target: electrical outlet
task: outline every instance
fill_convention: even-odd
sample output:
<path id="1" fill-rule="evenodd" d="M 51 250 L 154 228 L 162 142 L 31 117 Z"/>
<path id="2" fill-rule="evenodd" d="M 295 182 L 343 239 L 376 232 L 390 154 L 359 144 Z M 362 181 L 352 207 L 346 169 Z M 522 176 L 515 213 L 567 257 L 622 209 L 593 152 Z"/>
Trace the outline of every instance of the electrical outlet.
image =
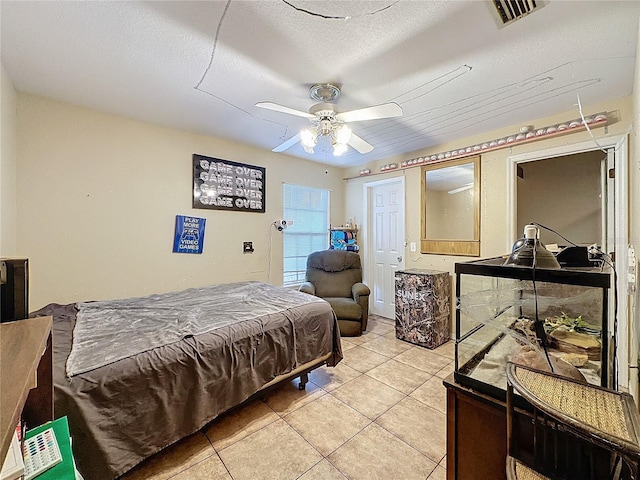
<path id="1" fill-rule="evenodd" d="M 417 247 L 415 242 L 411 242 L 410 245 L 410 250 L 411 252 L 415 252 L 417 251 Z"/>
<path id="2" fill-rule="evenodd" d="M 252 242 L 243 242 L 243 253 L 253 253 L 254 251 Z"/>

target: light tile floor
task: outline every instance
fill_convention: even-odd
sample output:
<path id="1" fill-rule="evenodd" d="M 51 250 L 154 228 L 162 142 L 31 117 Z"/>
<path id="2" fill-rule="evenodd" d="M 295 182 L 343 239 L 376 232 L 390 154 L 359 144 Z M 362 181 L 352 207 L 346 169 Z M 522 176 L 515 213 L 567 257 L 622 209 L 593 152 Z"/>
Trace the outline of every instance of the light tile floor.
<path id="1" fill-rule="evenodd" d="M 360 337 L 342 337 L 344 360 L 336 367 L 322 367 L 311 372 L 305 392 L 297 389 L 297 380 L 282 385 L 262 399 L 254 401 L 219 418 L 200 431 L 147 460 L 124 476 L 121 480 L 245 480 L 267 480 L 399 479 L 442 480 L 446 478 L 446 396 L 442 380 L 453 371 L 453 342 L 431 351 L 396 339 L 393 321 L 371 315 L 367 332 Z"/>

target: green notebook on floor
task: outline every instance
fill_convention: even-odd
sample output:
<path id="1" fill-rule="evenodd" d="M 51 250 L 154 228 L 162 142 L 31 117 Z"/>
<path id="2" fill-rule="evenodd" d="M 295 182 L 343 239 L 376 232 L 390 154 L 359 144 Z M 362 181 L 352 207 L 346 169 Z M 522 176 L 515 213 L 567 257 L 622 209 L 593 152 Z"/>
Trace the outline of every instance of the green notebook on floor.
<path id="1" fill-rule="evenodd" d="M 75 475 L 74 462 L 71 447 L 70 435 L 66 416 L 62 417 L 51 422 L 48 422 L 25 433 L 25 441 L 53 427 L 53 429 L 60 453 L 62 457 L 62 461 L 34 478 L 34 480 L 75 480 Z"/>

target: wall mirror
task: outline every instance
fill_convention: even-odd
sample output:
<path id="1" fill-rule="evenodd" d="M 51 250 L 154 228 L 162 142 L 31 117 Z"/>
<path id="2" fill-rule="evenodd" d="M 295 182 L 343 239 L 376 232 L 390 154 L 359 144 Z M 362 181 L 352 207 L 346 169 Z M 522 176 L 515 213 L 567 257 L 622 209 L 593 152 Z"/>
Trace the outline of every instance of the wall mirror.
<path id="1" fill-rule="evenodd" d="M 480 256 L 480 157 L 472 157 L 423 166 L 421 170 L 422 183 L 421 194 L 421 253 L 469 256 Z"/>

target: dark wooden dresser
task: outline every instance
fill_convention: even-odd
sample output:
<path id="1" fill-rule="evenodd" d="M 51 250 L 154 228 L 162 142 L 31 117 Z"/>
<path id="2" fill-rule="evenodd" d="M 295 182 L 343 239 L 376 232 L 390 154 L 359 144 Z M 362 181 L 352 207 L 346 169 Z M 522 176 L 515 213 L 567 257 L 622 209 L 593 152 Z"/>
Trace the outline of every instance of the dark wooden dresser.
<path id="1" fill-rule="evenodd" d="M 506 404 L 491 397 L 457 384 L 452 374 L 443 381 L 447 391 L 447 480 L 506 480 L 507 435 Z"/>
<path id="2" fill-rule="evenodd" d="M 29 429 L 49 421 L 53 420 L 52 344 L 51 330 L 52 326 L 52 316 L 19 320 L 0 324 L 0 391 L 2 395 L 0 405 L 0 458 L 3 462 L 16 426 L 22 417 Z"/>

